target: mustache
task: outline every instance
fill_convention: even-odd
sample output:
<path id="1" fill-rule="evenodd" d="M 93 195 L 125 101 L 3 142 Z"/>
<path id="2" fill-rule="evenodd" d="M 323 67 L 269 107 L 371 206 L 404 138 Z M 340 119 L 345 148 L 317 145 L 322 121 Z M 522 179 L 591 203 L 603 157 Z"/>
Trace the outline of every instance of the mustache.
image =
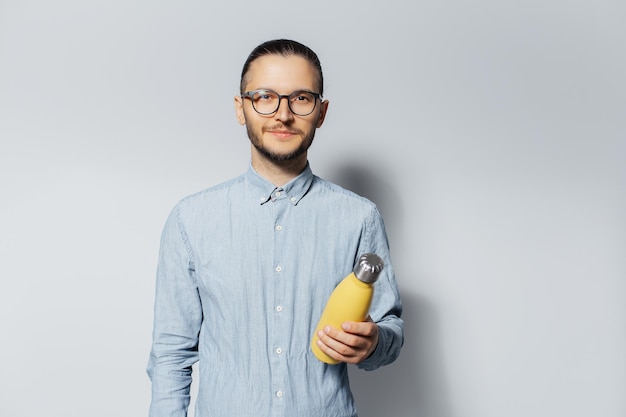
<path id="1" fill-rule="evenodd" d="M 294 134 L 302 135 L 304 133 L 300 130 L 286 127 L 284 124 L 276 124 L 276 125 L 264 127 L 262 132 L 273 131 L 285 131 Z"/>

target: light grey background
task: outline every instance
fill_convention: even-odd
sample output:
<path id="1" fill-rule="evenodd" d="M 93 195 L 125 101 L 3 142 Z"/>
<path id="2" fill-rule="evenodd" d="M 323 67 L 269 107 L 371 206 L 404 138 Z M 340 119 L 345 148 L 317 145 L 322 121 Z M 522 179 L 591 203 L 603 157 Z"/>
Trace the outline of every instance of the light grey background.
<path id="1" fill-rule="evenodd" d="M 623 1 L 361 1 L 273 2 L 0 0 L 0 416 L 98 417 L 147 415 L 150 386 L 145 370 L 150 343 L 154 281 L 159 236 L 167 214 L 179 198 L 244 172 L 249 160 L 248 138 L 235 120 L 232 99 L 237 92 L 240 67 L 253 46 L 272 37 L 292 37 L 316 49 L 324 66 L 329 113 L 309 157 L 315 173 L 370 197 L 379 205 L 386 222 L 405 308 L 406 344 L 398 362 L 374 373 L 351 371 L 361 417 L 422 417 L 623 417 L 626 413 L 626 186 L 626 82 L 626 8 Z"/>

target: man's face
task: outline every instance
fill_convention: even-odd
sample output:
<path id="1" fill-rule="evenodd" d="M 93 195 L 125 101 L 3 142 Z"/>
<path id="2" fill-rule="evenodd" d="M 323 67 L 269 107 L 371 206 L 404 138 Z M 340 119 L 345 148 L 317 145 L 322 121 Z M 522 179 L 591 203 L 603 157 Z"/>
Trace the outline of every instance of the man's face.
<path id="1" fill-rule="evenodd" d="M 293 160 L 302 157 L 306 158 L 306 152 L 312 143 L 316 129 L 322 125 L 326 112 L 328 101 L 317 102 L 315 109 L 312 113 L 306 116 L 298 116 L 291 112 L 286 99 L 281 100 L 279 109 L 275 113 L 268 115 L 261 115 L 254 110 L 250 99 L 237 96 L 235 100 L 236 115 L 239 123 L 246 126 L 249 138 L 256 151 L 266 158 L 276 162 Z M 270 89 L 281 95 L 288 95 L 295 91 L 303 90 L 318 92 L 316 68 L 302 57 L 296 56 L 265 55 L 253 61 L 249 68 L 245 91 L 249 91 L 261 89 Z"/>

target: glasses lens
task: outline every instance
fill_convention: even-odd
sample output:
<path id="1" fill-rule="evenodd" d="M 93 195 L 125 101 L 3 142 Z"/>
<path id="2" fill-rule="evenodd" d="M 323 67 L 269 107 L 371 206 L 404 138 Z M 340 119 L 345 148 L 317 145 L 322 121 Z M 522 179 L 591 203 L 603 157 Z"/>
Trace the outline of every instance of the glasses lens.
<path id="1" fill-rule="evenodd" d="M 258 113 L 265 114 L 270 114 L 276 111 L 278 107 L 279 99 L 278 95 L 271 91 L 258 91 L 253 94 L 251 98 L 254 108 Z"/>
<path id="2" fill-rule="evenodd" d="M 289 97 L 289 105 L 292 112 L 298 115 L 302 115 L 302 116 L 310 114 L 314 110 L 316 103 L 316 99 L 314 95 L 308 92 L 293 92 Z"/>

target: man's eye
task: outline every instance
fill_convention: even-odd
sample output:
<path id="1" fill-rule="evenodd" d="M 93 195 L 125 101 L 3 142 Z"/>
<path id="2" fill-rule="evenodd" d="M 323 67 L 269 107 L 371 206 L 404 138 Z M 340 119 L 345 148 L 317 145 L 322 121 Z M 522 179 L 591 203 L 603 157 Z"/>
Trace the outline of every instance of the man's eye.
<path id="1" fill-rule="evenodd" d="M 268 91 L 257 91 L 253 96 L 253 100 L 257 102 L 262 101 L 273 101 L 277 98 L 275 93 Z"/>

